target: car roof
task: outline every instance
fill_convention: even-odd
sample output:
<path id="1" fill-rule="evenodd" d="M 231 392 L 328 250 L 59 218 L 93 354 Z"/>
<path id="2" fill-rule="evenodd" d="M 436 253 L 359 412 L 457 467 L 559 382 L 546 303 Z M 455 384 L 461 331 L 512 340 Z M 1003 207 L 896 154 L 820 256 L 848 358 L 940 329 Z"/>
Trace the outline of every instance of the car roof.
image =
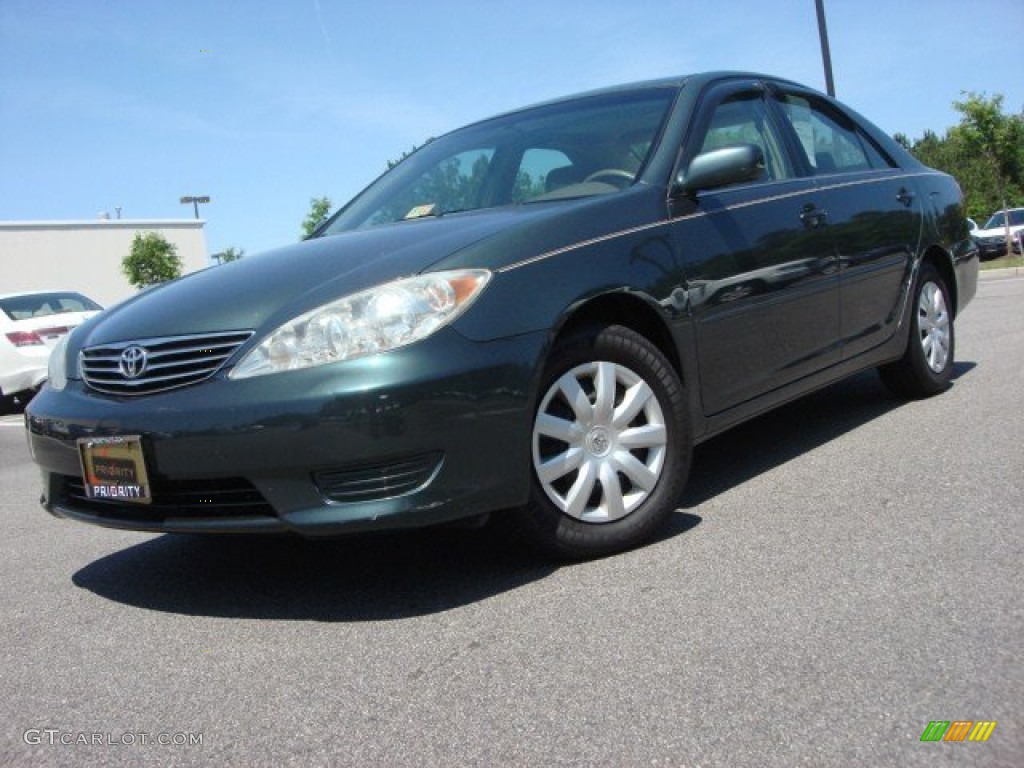
<path id="1" fill-rule="evenodd" d="M 747 79 L 762 80 L 795 86 L 807 90 L 813 90 L 807 86 L 783 77 L 750 71 L 730 70 L 715 70 L 711 71 L 624 83 L 565 95 L 531 104 L 491 116 L 498 117 L 548 105 L 594 96 L 662 87 L 680 88 L 690 84 L 701 86 L 718 80 L 733 79 Z"/>
<path id="2" fill-rule="evenodd" d="M 755 81 L 769 83 L 815 96 L 831 104 L 861 127 L 893 157 L 901 167 L 923 167 L 923 163 L 870 120 L 845 103 L 810 86 L 784 77 L 752 71 L 734 70 L 713 70 L 705 72 L 627 83 L 569 95 L 522 107 L 472 123 L 468 127 L 533 109 L 596 96 L 663 87 L 677 88 L 681 94 L 685 90 L 700 92 L 707 86 L 720 81 Z"/>
<path id="3" fill-rule="evenodd" d="M 597 96 L 664 87 L 680 89 L 684 86 L 693 85 L 700 87 L 717 80 L 740 79 L 762 80 L 791 86 L 808 91 L 815 90 L 798 82 L 774 75 L 748 71 L 716 70 L 697 73 L 623 83 L 564 95 L 524 105 L 505 111 L 493 114 L 460 126 L 451 132 L 493 120 L 544 107 Z"/>

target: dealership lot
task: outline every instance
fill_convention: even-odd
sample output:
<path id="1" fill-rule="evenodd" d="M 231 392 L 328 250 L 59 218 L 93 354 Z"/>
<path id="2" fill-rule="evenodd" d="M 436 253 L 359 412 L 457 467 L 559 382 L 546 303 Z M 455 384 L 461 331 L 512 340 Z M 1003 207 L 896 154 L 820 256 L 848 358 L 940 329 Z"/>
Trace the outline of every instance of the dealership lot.
<path id="1" fill-rule="evenodd" d="M 670 529 L 649 547 L 605 560 L 560 568 L 504 549 L 485 532 L 452 530 L 331 541 L 157 536 L 102 530 L 49 518 L 37 505 L 38 483 L 17 415 L 0 416 L 0 508 L 4 529 L 0 567 L 0 675 L 6 695 L 0 698 L 0 764 L 465 765 L 904 766 L 1024 764 L 1020 703 L 1024 700 L 1024 604 L 1020 588 L 1024 558 L 1024 424 L 1019 405 L 1024 378 L 1024 278 L 985 280 L 957 327 L 957 367 L 953 389 L 928 401 L 902 403 L 891 398 L 872 374 L 861 375 L 724 435 L 697 449 L 691 483 Z M 997 721 L 987 743 L 921 743 L 930 721 Z"/>

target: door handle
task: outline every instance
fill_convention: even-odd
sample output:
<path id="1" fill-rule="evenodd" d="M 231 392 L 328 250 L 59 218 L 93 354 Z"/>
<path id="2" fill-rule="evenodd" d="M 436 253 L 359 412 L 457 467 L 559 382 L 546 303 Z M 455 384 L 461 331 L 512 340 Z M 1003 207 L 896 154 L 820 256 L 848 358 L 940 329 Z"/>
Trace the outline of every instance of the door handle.
<path id="1" fill-rule="evenodd" d="M 905 188 L 901 188 L 897 196 L 897 200 L 905 206 L 909 207 L 913 201 L 914 195 L 909 191 Z"/>
<path id="2" fill-rule="evenodd" d="M 819 209 L 812 203 L 805 204 L 800 214 L 800 219 L 804 226 L 810 229 L 815 229 L 821 227 L 826 223 L 828 215 L 826 211 Z"/>

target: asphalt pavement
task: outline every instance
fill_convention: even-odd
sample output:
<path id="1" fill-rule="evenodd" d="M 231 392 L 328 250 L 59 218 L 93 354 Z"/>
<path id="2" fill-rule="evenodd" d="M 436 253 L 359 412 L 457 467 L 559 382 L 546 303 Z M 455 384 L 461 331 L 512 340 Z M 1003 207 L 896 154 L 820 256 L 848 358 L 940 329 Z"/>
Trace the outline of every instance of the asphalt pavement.
<path id="1" fill-rule="evenodd" d="M 977 298 L 958 322 L 956 381 L 947 393 L 922 402 L 892 400 L 872 373 L 857 376 L 701 445 L 680 510 L 660 539 L 643 549 L 595 562 L 558 567 L 509 550 L 485 531 L 435 531 L 328 541 L 160 536 L 111 531 L 53 519 L 38 508 L 38 475 L 29 461 L 18 415 L 0 417 L 0 547 L 0 765 L 477 766 L 1024 766 L 1024 525 L 1024 423 L 1018 407 L 1024 379 L 1024 277 L 983 279 Z M 996 721 L 986 742 L 920 741 L 932 721 Z"/>

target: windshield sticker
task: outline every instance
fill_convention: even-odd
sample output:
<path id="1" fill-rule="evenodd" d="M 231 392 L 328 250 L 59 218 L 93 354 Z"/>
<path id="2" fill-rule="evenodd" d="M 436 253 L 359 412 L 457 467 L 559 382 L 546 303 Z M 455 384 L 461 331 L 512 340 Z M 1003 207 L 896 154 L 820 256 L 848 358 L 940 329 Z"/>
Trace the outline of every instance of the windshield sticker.
<path id="1" fill-rule="evenodd" d="M 429 204 L 419 205 L 412 208 L 403 218 L 407 220 L 425 217 L 433 215 L 437 206 L 434 202 Z"/>

